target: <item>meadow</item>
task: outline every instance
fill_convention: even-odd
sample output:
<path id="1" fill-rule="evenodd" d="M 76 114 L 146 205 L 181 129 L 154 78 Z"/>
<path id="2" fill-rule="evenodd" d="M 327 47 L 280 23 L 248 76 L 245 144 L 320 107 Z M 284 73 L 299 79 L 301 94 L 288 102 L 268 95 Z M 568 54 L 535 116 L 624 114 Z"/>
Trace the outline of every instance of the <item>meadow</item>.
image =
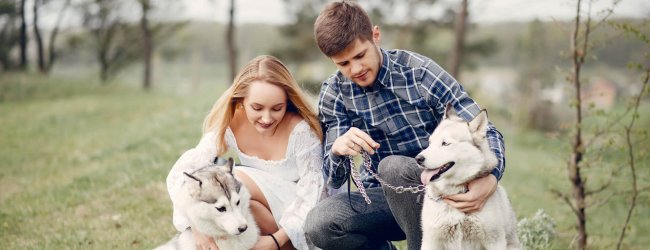
<path id="1" fill-rule="evenodd" d="M 202 119 L 226 85 L 213 83 L 179 91 L 163 88 L 145 92 L 135 86 L 118 82 L 102 85 L 92 78 L 59 76 L 47 78 L 33 75 L 3 73 L 0 81 L 0 205 L 0 249 L 150 249 L 168 240 L 175 232 L 171 222 L 171 204 L 167 194 L 165 180 L 167 173 L 180 154 L 197 143 L 200 137 Z M 565 203 L 551 194 L 550 189 L 568 190 L 569 184 L 565 171 L 568 143 L 567 138 L 522 129 L 507 118 L 495 115 L 491 119 L 506 138 L 507 170 L 502 182 L 508 191 L 518 218 L 531 216 L 539 209 L 544 209 L 556 222 L 557 237 L 552 249 L 568 249 L 574 246 L 575 217 Z M 627 194 L 611 197 L 607 203 L 588 211 L 591 249 L 611 249 L 615 247 L 627 208 Z M 624 249 L 643 249 L 650 245 L 650 204 L 647 192 L 641 195 L 624 244 Z M 642 179 L 648 181 L 648 161 L 637 164 Z M 629 189 L 627 180 L 614 182 L 616 189 Z M 397 242 L 400 248 L 405 249 L 404 242 Z M 642 115 L 650 114 L 646 106 Z M 640 149 L 648 151 L 647 143 Z"/>

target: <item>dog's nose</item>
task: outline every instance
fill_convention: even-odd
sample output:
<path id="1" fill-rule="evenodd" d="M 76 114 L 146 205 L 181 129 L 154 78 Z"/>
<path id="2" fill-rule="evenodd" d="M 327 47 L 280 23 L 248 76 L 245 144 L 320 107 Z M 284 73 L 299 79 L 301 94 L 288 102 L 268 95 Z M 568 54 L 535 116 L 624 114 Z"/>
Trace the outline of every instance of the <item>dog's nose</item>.
<path id="1" fill-rule="evenodd" d="M 422 165 L 422 164 L 425 160 L 425 157 L 421 155 L 417 155 L 415 158 L 415 159 L 417 163 L 417 164 Z"/>
<path id="2" fill-rule="evenodd" d="M 238 229 L 239 232 L 241 233 L 247 230 L 247 225 L 242 225 L 244 226 L 240 226 Z"/>

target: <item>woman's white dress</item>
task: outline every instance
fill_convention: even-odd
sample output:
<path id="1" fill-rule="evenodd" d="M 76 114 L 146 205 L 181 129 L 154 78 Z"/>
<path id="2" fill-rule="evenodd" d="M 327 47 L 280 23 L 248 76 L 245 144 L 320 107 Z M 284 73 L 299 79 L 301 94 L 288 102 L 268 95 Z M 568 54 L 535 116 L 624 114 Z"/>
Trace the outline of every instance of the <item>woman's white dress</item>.
<path id="1" fill-rule="evenodd" d="M 241 166 L 237 166 L 235 169 L 243 172 L 253 179 L 264 195 L 270 207 L 276 223 L 286 231 L 293 245 L 298 249 L 314 249 L 313 245 L 306 240 L 303 228 L 306 215 L 325 194 L 322 170 L 322 143 L 304 120 L 296 125 L 290 133 L 285 158 L 277 161 L 261 159 L 257 157 L 247 155 L 241 151 L 231 130 L 227 129 L 225 139 L 230 150 L 234 150 L 238 155 Z M 182 180 L 182 172 L 192 171 L 212 162 L 216 154 L 215 133 L 206 133 L 196 147 L 185 152 L 175 164 L 167 179 L 168 190 L 173 203 Z M 189 227 L 187 219 L 174 207 L 173 222 L 178 231 L 182 231 Z"/>

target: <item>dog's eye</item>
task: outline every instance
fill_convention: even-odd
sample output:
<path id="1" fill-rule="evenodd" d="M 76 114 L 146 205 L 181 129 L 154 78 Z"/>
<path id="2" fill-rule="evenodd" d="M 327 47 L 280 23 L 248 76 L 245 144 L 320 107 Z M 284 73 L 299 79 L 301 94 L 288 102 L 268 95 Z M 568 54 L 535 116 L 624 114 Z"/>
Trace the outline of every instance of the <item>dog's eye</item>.
<path id="1" fill-rule="evenodd" d="M 236 204 L 238 207 L 240 203 L 240 200 L 238 200 Z"/>
<path id="2" fill-rule="evenodd" d="M 445 141 L 442 141 L 442 146 L 447 146 L 451 144 Z"/>
<path id="3" fill-rule="evenodd" d="M 225 212 L 226 210 L 226 208 L 224 207 L 216 207 L 216 209 L 220 212 Z"/>

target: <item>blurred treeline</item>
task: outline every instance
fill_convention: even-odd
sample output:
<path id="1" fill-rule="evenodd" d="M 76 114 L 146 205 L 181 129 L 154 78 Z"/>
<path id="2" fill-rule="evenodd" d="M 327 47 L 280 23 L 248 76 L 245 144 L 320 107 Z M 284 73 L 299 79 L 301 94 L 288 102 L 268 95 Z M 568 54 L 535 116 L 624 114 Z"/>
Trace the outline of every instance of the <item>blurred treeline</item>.
<path id="1" fill-rule="evenodd" d="M 234 18 L 226 17 L 227 23 L 192 20 L 179 15 L 185 7 L 183 2 L 168 0 L 0 0 L 0 72 L 21 71 L 73 75 L 93 74 L 107 84 L 116 77 L 127 76 L 147 89 L 160 88 L 168 81 L 171 88 L 190 89 L 199 82 L 228 84 L 232 79 L 228 72 L 237 69 L 248 60 L 259 54 L 272 54 L 285 62 L 305 89 L 316 94 L 320 84 L 335 68 L 319 51 L 313 40 L 313 21 L 326 1 L 285 0 L 286 14 L 291 22 L 281 25 L 231 23 Z M 488 24 L 472 23 L 472 13 L 461 16 L 464 1 L 437 1 L 433 0 L 391 1 L 365 0 L 360 2 L 371 15 L 372 20 L 382 28 L 382 48 L 408 49 L 430 57 L 449 70 L 454 56 L 460 61 L 456 76 L 480 103 L 531 128 L 555 131 L 566 115 L 562 111 L 569 99 L 564 92 L 566 69 L 570 68 L 569 51 L 571 27 L 569 22 L 544 22 L 538 21 Z M 587 88 L 593 83 L 604 83 L 615 99 L 596 104 L 609 108 L 630 91 L 628 82 L 638 81 L 637 76 L 628 72 L 625 66 L 631 61 L 642 61 L 643 43 L 625 37 L 622 31 L 606 25 L 593 35 L 593 61 L 585 71 L 590 78 Z M 236 0 L 231 0 L 229 10 L 222 12 L 235 15 L 248 10 L 234 8 Z M 634 24 L 647 29 L 647 20 L 617 20 Z M 461 19 L 469 20 L 460 31 L 454 28 Z M 461 36 L 461 48 L 453 46 Z M 209 4 L 205 8 L 217 8 Z"/>

